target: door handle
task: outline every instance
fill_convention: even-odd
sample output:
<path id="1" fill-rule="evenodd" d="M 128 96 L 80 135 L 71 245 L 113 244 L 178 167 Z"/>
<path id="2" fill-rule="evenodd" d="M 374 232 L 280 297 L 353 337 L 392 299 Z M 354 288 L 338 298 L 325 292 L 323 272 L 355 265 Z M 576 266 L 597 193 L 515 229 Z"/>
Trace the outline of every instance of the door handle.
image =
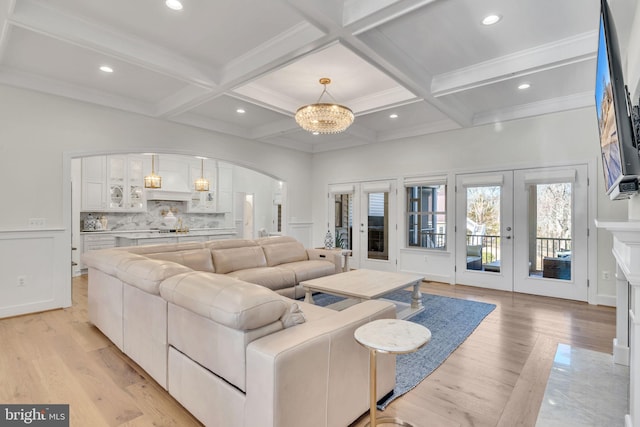
<path id="1" fill-rule="evenodd" d="M 509 236 L 505 236 L 506 239 L 511 239 L 511 238 L 510 234 Z"/>

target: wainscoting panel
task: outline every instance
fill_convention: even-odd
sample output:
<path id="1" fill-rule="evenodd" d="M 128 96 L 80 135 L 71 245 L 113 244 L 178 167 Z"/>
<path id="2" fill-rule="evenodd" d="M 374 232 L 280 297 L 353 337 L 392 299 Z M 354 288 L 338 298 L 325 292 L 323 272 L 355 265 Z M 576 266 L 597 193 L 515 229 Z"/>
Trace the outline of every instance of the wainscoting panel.
<path id="1" fill-rule="evenodd" d="M 306 248 L 310 248 L 314 246 L 312 240 L 312 230 L 313 222 L 289 222 L 287 226 L 288 226 L 287 235 L 295 238 L 303 244 Z M 318 247 L 318 244 L 314 245 Z"/>
<path id="2" fill-rule="evenodd" d="M 62 229 L 39 229 L 35 230 L 0 231 L 0 318 L 71 306 L 71 244 L 66 231 Z"/>
<path id="3" fill-rule="evenodd" d="M 454 258 L 450 252 L 408 248 L 400 249 L 399 266 L 399 271 L 406 273 L 423 275 L 426 280 L 455 284 L 454 265 Z"/>

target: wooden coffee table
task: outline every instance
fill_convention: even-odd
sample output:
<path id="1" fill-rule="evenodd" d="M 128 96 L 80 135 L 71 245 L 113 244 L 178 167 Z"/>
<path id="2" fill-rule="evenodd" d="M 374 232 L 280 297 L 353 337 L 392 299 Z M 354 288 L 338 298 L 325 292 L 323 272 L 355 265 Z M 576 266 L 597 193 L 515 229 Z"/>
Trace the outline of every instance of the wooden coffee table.
<path id="1" fill-rule="evenodd" d="M 405 288 L 413 285 L 412 300 L 410 304 L 391 300 L 397 307 L 397 319 L 407 319 L 424 310 L 422 303 L 422 297 L 419 286 L 424 277 L 410 274 L 359 269 L 301 282 L 306 292 L 305 302 L 313 304 L 313 292 L 321 292 L 348 298 L 327 307 L 340 310 L 359 302 L 372 299 L 380 299 L 384 296 L 396 290 Z"/>

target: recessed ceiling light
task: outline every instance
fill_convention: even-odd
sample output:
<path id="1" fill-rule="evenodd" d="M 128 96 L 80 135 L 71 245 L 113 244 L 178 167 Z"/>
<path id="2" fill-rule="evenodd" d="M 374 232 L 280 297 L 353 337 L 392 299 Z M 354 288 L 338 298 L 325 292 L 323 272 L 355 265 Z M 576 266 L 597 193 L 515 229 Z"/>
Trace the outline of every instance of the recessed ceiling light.
<path id="1" fill-rule="evenodd" d="M 178 11 L 183 9 L 183 7 L 182 3 L 178 0 L 166 0 L 165 3 L 168 8 Z"/>
<path id="2" fill-rule="evenodd" d="M 502 17 L 500 15 L 494 14 L 490 14 L 483 18 L 482 23 L 482 24 L 487 26 L 496 24 L 496 23 L 500 21 Z"/>
<path id="3" fill-rule="evenodd" d="M 240 114 L 244 114 L 246 112 L 243 108 L 239 108 L 235 111 Z"/>
<path id="4" fill-rule="evenodd" d="M 531 87 L 530 83 L 523 83 L 518 86 L 519 91 L 520 90 L 525 90 Z"/>
<path id="5" fill-rule="evenodd" d="M 392 114 L 389 116 L 391 119 L 395 119 L 398 118 L 398 114 L 392 113 L 394 114 Z"/>
<path id="6" fill-rule="evenodd" d="M 106 73 L 113 73 L 113 71 L 114 71 L 112 67 L 105 65 L 103 65 L 99 67 L 100 70 Z"/>
<path id="7" fill-rule="evenodd" d="M 316 131 L 311 133 L 315 136 L 319 135 L 319 132 Z"/>

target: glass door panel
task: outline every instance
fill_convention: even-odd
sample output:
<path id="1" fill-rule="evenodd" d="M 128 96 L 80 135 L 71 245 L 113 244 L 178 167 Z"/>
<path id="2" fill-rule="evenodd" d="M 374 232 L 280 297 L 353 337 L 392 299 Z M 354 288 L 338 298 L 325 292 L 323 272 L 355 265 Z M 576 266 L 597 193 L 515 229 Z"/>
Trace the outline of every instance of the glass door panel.
<path id="1" fill-rule="evenodd" d="M 512 228 L 513 214 L 512 187 L 513 175 L 510 170 L 490 173 L 457 175 L 456 182 L 456 281 L 458 283 L 504 290 L 512 290 Z"/>
<path id="2" fill-rule="evenodd" d="M 352 240 L 353 220 L 353 199 L 352 194 L 334 194 L 334 226 L 335 246 L 338 248 L 353 250 Z"/>
<path id="3" fill-rule="evenodd" d="M 567 280 L 571 280 L 572 216 L 572 183 L 556 183 L 554 184 L 535 184 L 528 186 L 530 204 L 529 229 L 529 235 L 533 237 L 529 246 L 530 276 Z"/>
<path id="4" fill-rule="evenodd" d="M 514 187 L 522 190 L 514 193 L 515 209 L 515 236 L 514 257 L 515 261 L 514 282 L 514 291 L 584 301 L 588 300 L 588 268 L 587 264 L 588 226 L 587 165 L 575 165 L 568 168 L 554 168 L 518 170 L 514 172 Z"/>
<path id="5" fill-rule="evenodd" d="M 501 220 L 500 216 L 501 210 L 501 186 L 478 186 L 466 188 L 466 221 L 467 225 L 466 232 L 466 248 L 467 260 L 465 268 L 469 270 L 481 271 L 493 273 L 500 272 L 500 238 Z"/>
<path id="6" fill-rule="evenodd" d="M 367 258 L 370 259 L 389 261 L 388 246 L 388 240 L 389 236 L 388 231 L 389 227 L 388 214 L 388 191 L 381 193 L 368 193 L 367 224 Z"/>
<path id="7" fill-rule="evenodd" d="M 327 209 L 327 228 L 331 233 L 336 246 L 351 251 L 348 262 L 350 268 L 359 268 L 384 271 L 397 271 L 397 249 L 396 202 L 395 181 L 369 181 L 366 182 L 330 184 L 328 190 Z"/>

